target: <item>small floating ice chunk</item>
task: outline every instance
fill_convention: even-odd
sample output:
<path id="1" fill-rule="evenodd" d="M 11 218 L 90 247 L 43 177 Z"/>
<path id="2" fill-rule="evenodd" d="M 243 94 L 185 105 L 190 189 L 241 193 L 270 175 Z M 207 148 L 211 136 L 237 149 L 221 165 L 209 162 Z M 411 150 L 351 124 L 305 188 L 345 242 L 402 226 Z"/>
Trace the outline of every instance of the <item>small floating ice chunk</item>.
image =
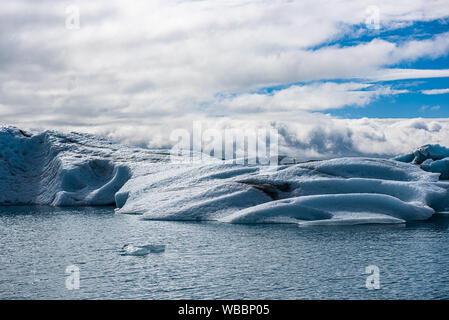
<path id="1" fill-rule="evenodd" d="M 121 251 L 121 255 L 126 256 L 145 256 L 149 254 L 150 253 L 160 253 L 165 251 L 165 245 L 155 245 L 149 244 L 140 246 L 138 245 L 127 244 L 123 246 Z"/>

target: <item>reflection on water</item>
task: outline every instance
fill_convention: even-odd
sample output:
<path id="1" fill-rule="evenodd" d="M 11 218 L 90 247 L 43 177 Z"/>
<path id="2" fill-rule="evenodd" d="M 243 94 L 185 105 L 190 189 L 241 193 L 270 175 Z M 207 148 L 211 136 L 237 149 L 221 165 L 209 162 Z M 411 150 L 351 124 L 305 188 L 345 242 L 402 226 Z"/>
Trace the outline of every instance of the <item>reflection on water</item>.
<path id="1" fill-rule="evenodd" d="M 235 225 L 220 223 L 204 223 L 144 221 L 137 216 L 117 215 L 112 208 L 79 208 L 61 209 L 45 207 L 0 207 L 0 298 L 51 299 L 106 298 L 185 299 L 410 299 L 449 299 L 449 272 L 447 266 L 449 259 L 449 217 L 435 217 L 429 221 L 395 225 L 325 226 L 298 227 L 294 225 Z M 165 251 L 141 256 L 121 255 L 121 250 L 125 244 L 141 245 L 150 244 L 165 245 Z M 379 267 L 380 290 L 367 290 L 365 268 L 371 264 Z M 80 271 L 80 290 L 67 290 L 66 285 L 66 267 L 76 265 Z"/>

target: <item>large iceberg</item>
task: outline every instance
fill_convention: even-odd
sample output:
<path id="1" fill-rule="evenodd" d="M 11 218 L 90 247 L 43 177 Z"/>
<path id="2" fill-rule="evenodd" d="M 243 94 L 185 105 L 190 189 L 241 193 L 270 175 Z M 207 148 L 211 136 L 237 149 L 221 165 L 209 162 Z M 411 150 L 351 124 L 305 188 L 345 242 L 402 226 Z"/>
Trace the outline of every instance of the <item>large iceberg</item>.
<path id="1" fill-rule="evenodd" d="M 176 162 L 167 150 L 152 150 L 125 146 L 93 135 L 75 133 L 65 134 L 51 131 L 28 133 L 13 127 L 1 127 L 0 132 L 0 205 L 18 205 L 27 204 L 62 206 L 116 205 L 118 213 L 141 214 L 144 219 L 175 220 L 210 220 L 234 223 L 296 223 L 301 225 L 320 224 L 400 223 L 407 221 L 428 219 L 436 212 L 447 211 L 449 207 L 449 178 L 448 164 L 449 150 L 440 146 L 425 146 L 411 154 L 392 159 L 360 158 L 343 158 L 290 165 L 273 166 L 238 164 L 198 154 L 192 159 L 189 154 L 180 154 Z"/>

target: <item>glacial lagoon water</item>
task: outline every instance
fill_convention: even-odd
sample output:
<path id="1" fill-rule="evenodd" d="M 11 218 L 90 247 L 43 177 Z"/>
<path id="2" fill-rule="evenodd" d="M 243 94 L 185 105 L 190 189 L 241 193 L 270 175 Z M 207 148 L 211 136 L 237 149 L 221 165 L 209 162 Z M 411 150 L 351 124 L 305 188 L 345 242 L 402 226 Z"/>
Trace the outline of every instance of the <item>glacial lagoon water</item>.
<path id="1" fill-rule="evenodd" d="M 190 222 L 146 221 L 139 216 L 116 214 L 110 207 L 60 209 L 48 207 L 0 207 L 0 299 L 399 299 L 449 299 L 449 218 L 440 216 L 424 222 L 417 222 L 400 225 L 313 226 L 302 227 L 284 224 L 239 225 L 209 222 L 196 223 Z M 161 244 L 166 246 L 165 252 L 151 253 L 146 256 L 124 256 L 120 254 L 122 246 L 126 245 Z M 66 268 L 73 265 L 79 267 L 80 289 L 68 290 L 66 286 Z M 378 266 L 380 289 L 367 290 L 365 268 L 371 265 Z"/>

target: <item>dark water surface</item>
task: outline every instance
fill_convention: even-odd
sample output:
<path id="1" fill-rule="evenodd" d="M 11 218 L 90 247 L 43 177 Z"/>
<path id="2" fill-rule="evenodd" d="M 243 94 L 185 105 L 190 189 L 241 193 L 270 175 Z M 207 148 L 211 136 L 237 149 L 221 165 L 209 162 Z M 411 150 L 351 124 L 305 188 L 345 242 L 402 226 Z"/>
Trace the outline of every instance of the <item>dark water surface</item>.
<path id="1" fill-rule="evenodd" d="M 60 209 L 45 207 L 0 207 L 0 298 L 7 299 L 266 299 L 449 299 L 449 217 L 436 217 L 429 221 L 402 225 L 330 226 L 300 227 L 293 225 L 236 225 L 221 223 L 203 223 L 144 221 L 137 216 L 115 214 L 112 208 L 94 208 Z M 151 253 L 144 257 L 120 256 L 120 248 L 129 243 L 136 245 L 151 244 L 166 244 L 164 253 Z M 367 290 L 365 268 L 372 264 L 379 268 L 380 290 Z M 80 271 L 80 288 L 73 290 L 66 289 L 66 267 L 76 265 Z"/>

